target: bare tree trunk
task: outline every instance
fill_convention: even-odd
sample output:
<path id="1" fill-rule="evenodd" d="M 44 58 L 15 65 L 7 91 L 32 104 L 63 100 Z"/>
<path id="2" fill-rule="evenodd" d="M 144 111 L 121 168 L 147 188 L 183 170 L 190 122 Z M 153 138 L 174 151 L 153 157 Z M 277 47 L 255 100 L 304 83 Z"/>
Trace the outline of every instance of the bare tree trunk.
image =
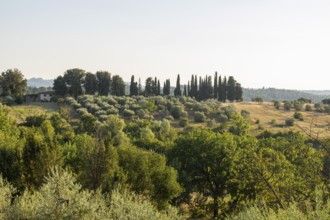
<path id="1" fill-rule="evenodd" d="M 282 203 L 281 199 L 273 187 L 270 183 L 265 177 L 262 172 L 258 169 L 258 171 L 261 176 L 263 180 L 266 184 L 268 187 L 272 192 L 276 198 L 276 199 L 278 203 L 281 207 L 282 208 L 284 208 L 284 204 Z"/>
<path id="2" fill-rule="evenodd" d="M 215 220 L 218 216 L 218 212 L 219 206 L 218 197 L 216 196 L 212 198 L 214 199 L 214 201 L 213 214 L 213 218 L 215 218 Z"/>

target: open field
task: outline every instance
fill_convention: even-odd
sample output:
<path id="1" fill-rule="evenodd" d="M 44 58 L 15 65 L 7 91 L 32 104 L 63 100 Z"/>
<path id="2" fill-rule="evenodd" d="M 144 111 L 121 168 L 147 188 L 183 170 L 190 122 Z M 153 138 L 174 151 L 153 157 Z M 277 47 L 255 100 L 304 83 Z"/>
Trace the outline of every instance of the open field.
<path id="1" fill-rule="evenodd" d="M 15 105 L 10 107 L 10 109 L 9 116 L 18 123 L 21 123 L 25 121 L 26 117 L 45 114 L 49 115 L 59 110 L 59 106 L 55 103 L 50 103 L 52 102 L 47 103 L 43 102 L 33 102 L 29 103 L 26 103 L 22 105 Z"/>
<path id="2" fill-rule="evenodd" d="M 278 111 L 273 105 L 273 103 L 267 102 L 262 103 L 248 102 L 242 103 L 226 103 L 222 105 L 231 105 L 235 106 L 237 112 L 240 112 L 242 110 L 246 110 L 251 113 L 249 119 L 251 126 L 251 131 L 253 134 L 257 134 L 263 131 L 264 129 L 276 132 L 292 130 L 293 131 L 299 131 L 306 132 L 311 135 L 321 137 L 319 138 L 329 137 L 330 135 L 329 126 L 330 128 L 330 115 L 325 113 L 321 113 L 313 111 L 309 112 L 303 111 L 301 112 L 303 116 L 304 121 L 295 120 L 293 127 L 289 127 L 283 126 L 287 118 L 292 118 L 295 111 L 294 108 L 288 111 L 283 109 L 283 105 Z M 271 123 L 274 119 L 275 124 Z M 259 120 L 259 123 L 256 122 Z"/>

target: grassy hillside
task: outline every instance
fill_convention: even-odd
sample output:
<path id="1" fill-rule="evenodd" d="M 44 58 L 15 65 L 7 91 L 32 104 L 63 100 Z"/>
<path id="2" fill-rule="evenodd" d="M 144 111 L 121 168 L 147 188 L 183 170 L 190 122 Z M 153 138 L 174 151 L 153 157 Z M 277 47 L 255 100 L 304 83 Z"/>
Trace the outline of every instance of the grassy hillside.
<path id="1" fill-rule="evenodd" d="M 304 120 L 303 121 L 295 120 L 294 125 L 295 126 L 289 127 L 284 126 L 286 118 L 293 118 L 294 110 L 284 110 L 283 106 L 278 110 L 272 105 L 274 104 L 270 102 L 260 103 L 245 102 L 243 103 L 228 103 L 223 105 L 230 105 L 234 106 L 237 112 L 244 110 L 248 111 L 250 114 L 249 119 L 251 127 L 251 131 L 254 135 L 260 133 L 265 130 L 271 130 L 269 131 L 279 132 L 287 130 L 298 131 L 306 132 L 315 136 L 322 137 L 329 137 L 330 133 L 327 128 L 330 126 L 330 115 L 325 113 L 321 113 L 313 111 L 309 112 L 303 111 L 301 112 L 303 116 Z"/>
<path id="2" fill-rule="evenodd" d="M 44 103 L 40 102 L 40 103 L 35 102 L 33 103 L 28 103 L 21 105 L 10 106 L 9 116 L 14 119 L 17 123 L 21 123 L 25 121 L 26 117 L 45 114 L 49 115 L 59 110 L 58 104 L 54 103 Z"/>
<path id="3" fill-rule="evenodd" d="M 300 98 L 306 98 L 311 99 L 314 103 L 319 102 L 323 99 L 330 97 L 328 95 L 320 94 L 315 94 L 294 90 L 277 89 L 273 88 L 253 89 L 244 88 L 243 91 L 243 100 L 246 101 L 251 101 L 251 99 L 256 97 L 260 97 L 265 101 L 274 101 L 272 100 L 289 101 L 296 100 Z"/>
<path id="4" fill-rule="evenodd" d="M 329 137 L 330 133 L 327 128 L 330 126 L 330 115 L 325 113 L 320 113 L 313 110 L 309 112 L 303 111 L 301 112 L 304 119 L 303 121 L 295 120 L 293 127 L 284 126 L 286 119 L 293 118 L 294 110 L 284 110 L 282 105 L 280 109 L 276 109 L 271 102 L 257 103 L 253 102 L 231 103 L 221 103 L 212 101 L 210 104 L 209 102 L 203 103 L 209 106 L 213 105 L 212 108 L 214 109 L 231 106 L 239 113 L 243 110 L 247 111 L 249 114 L 248 118 L 251 128 L 251 133 L 255 135 L 259 134 L 265 130 L 269 130 L 274 132 L 287 131 L 289 130 L 305 132 L 320 137 Z M 46 114 L 49 115 L 59 110 L 59 106 L 55 103 L 28 103 L 21 105 L 11 106 L 9 115 L 18 123 L 22 122 L 29 116 Z M 189 127 L 203 127 L 208 126 L 206 121 L 197 123 L 194 119 L 194 108 L 186 109 Z M 175 128 L 180 130 L 184 129 L 180 125 L 180 119 L 175 119 L 171 121 L 171 125 Z M 155 111 L 152 115 L 152 119 L 160 120 L 164 116 L 160 116 L 161 112 Z M 215 127 L 221 124 L 214 120 L 214 125 L 211 127 Z M 151 115 L 147 116 L 151 118 Z M 78 120 L 76 116 L 76 120 Z M 125 117 L 126 121 L 127 117 Z"/>
<path id="5" fill-rule="evenodd" d="M 184 97 L 180 98 L 156 96 L 158 97 L 117 97 L 113 96 L 105 97 L 88 96 L 80 96 L 77 101 L 72 98 L 67 98 L 66 101 L 80 116 L 91 114 L 95 116 L 101 121 L 105 120 L 109 115 L 113 114 L 118 115 L 127 122 L 141 119 L 153 122 L 165 119 L 169 120 L 171 125 L 177 130 L 181 130 L 187 127 L 206 127 L 215 128 L 220 127 L 226 124 L 227 129 L 231 124 L 231 111 L 235 110 L 238 114 L 244 109 L 251 126 L 251 134 L 257 135 L 265 130 L 269 130 L 274 132 L 278 132 L 290 130 L 310 133 L 314 136 L 325 137 L 329 136 L 327 129 L 330 124 L 330 115 L 326 113 L 321 113 L 317 111 L 312 107 L 311 111 L 302 111 L 301 113 L 304 120 L 294 120 L 293 126 L 286 126 L 285 121 L 290 118 L 294 117 L 295 109 L 284 110 L 284 104 L 277 110 L 271 102 L 257 103 L 246 102 L 238 103 L 223 103 L 213 100 L 208 100 L 200 102 L 193 99 Z M 302 109 L 305 109 L 303 105 Z"/>

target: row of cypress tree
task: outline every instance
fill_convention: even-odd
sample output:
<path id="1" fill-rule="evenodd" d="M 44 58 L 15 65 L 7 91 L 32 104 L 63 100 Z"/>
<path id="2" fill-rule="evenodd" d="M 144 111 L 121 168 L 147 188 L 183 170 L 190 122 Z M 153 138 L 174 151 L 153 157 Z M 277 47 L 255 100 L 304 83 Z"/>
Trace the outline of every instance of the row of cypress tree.
<path id="1" fill-rule="evenodd" d="M 77 96 L 84 93 L 94 95 L 92 94 L 106 95 L 110 94 L 118 96 L 122 96 L 125 95 L 125 84 L 123 80 L 119 75 L 114 75 L 112 78 L 110 73 L 105 71 L 99 71 L 95 74 L 91 73 L 87 73 L 83 70 L 77 68 L 68 70 L 65 72 L 63 78 L 61 75 L 54 80 L 54 90 L 56 94 L 64 96 L 67 95 Z M 192 75 L 188 85 L 181 85 L 180 80 L 180 75 L 178 75 L 174 92 L 174 96 L 187 96 L 192 97 L 198 100 L 215 99 L 223 102 L 230 101 L 242 101 L 242 89 L 241 84 L 236 81 L 233 76 L 229 76 L 228 81 L 226 77 L 219 76 L 216 71 L 212 83 L 212 76 L 207 75 L 203 78 L 196 75 Z M 146 79 L 144 91 L 142 90 L 141 81 L 137 82 L 132 74 L 129 92 L 131 96 L 138 95 L 150 96 L 161 95 L 171 95 L 171 87 L 170 78 L 165 80 L 162 91 L 159 79 L 150 77 Z"/>
<path id="2" fill-rule="evenodd" d="M 212 83 L 212 76 L 205 76 L 205 78 L 199 77 L 198 79 L 197 75 L 191 75 L 191 81 L 188 81 L 188 85 L 183 85 L 183 93 L 182 90 L 182 86 L 180 82 L 180 75 L 177 76 L 176 86 L 174 90 L 174 96 L 187 96 L 195 98 L 198 100 L 215 99 L 223 102 L 230 101 L 230 102 L 237 101 L 239 102 L 243 100 L 242 96 L 243 94 L 241 84 L 236 81 L 233 76 L 226 77 L 218 76 L 218 72 L 215 72 L 214 76 L 214 80 Z M 131 79 L 130 92 L 130 96 L 137 95 L 144 95 L 146 96 L 161 95 L 160 82 L 157 78 L 153 79 L 152 77 L 147 78 L 146 83 L 145 90 L 137 89 L 141 87 L 139 82 L 139 87 L 137 83 L 138 82 L 134 82 L 134 75 Z M 163 91 L 163 95 L 170 95 L 170 80 L 168 79 L 164 82 Z"/>

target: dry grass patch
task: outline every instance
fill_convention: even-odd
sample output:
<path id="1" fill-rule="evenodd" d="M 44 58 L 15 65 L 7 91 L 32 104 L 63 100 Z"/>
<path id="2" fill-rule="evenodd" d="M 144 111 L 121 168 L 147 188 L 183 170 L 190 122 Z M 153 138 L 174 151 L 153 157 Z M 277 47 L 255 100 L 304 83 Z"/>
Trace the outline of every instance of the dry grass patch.
<path id="1" fill-rule="evenodd" d="M 41 115 L 45 114 L 46 115 L 50 115 L 54 113 L 60 109 L 56 103 L 39 103 L 35 102 L 37 103 L 26 103 L 22 105 L 15 105 L 10 107 L 9 110 L 10 108 L 9 116 L 18 123 L 20 123 L 24 122 L 27 117 L 32 116 Z"/>
<path id="2" fill-rule="evenodd" d="M 292 118 L 295 111 L 294 109 L 287 111 L 282 108 L 278 110 L 273 106 L 273 103 L 269 102 L 261 103 L 245 102 L 243 103 L 225 103 L 224 106 L 233 105 L 238 113 L 242 110 L 246 110 L 250 112 L 250 116 L 249 120 L 251 125 L 251 130 L 252 134 L 256 135 L 264 130 L 269 130 L 274 132 L 287 131 L 302 131 L 317 137 L 321 138 L 330 137 L 329 127 L 330 125 L 330 115 L 325 113 L 320 113 L 313 111 L 309 112 L 301 111 L 304 119 L 303 121 L 295 120 L 293 127 L 285 127 L 284 125 L 286 118 Z M 272 120 L 275 120 L 275 124 L 272 124 Z M 258 125 L 255 121 L 259 121 Z"/>

